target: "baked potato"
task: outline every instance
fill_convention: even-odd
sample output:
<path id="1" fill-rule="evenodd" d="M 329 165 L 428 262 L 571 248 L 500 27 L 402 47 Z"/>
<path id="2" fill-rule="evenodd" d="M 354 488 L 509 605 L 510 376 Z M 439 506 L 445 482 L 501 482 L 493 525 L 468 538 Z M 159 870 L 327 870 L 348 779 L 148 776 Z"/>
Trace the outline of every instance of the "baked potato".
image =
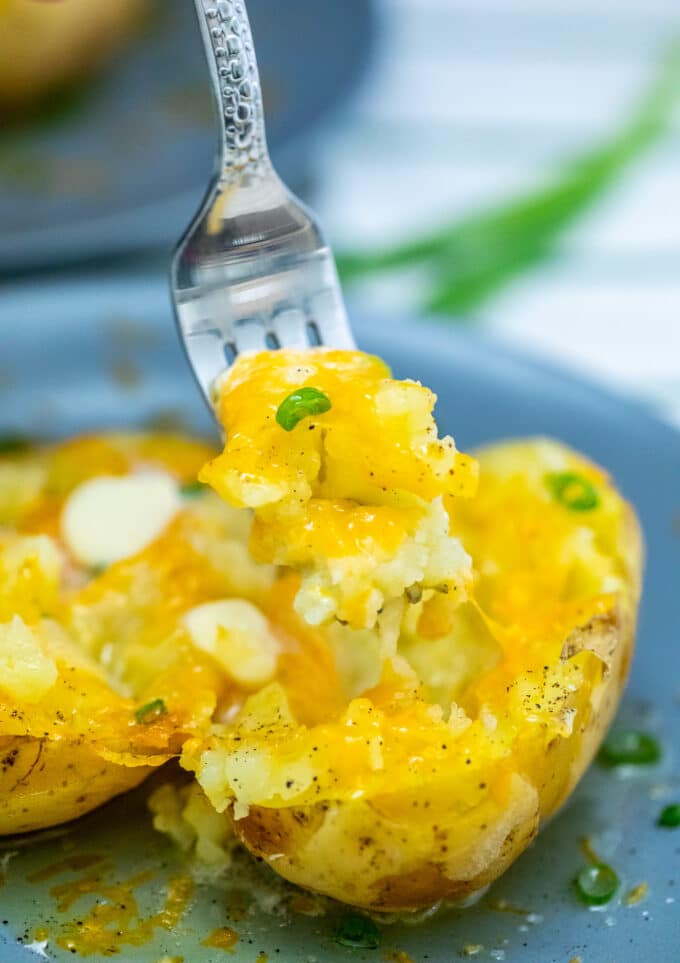
<path id="1" fill-rule="evenodd" d="M 141 743 L 135 738 L 139 727 L 133 725 L 135 704 L 114 691 L 95 662 L 84 656 L 51 620 L 28 625 L 17 615 L 11 623 L 0 626 L 0 835 L 19 833 L 54 825 L 73 819 L 142 781 L 152 766 L 169 759 L 166 734 L 151 741 L 147 730 Z"/>
<path id="2" fill-rule="evenodd" d="M 8 115 L 25 109 L 54 90 L 74 82 L 100 68 L 118 48 L 122 40 L 131 33 L 144 10 L 149 7 L 149 0 L 22 0 L 0 0 L 0 115 Z"/>
<path id="3" fill-rule="evenodd" d="M 195 483 L 196 473 L 212 451 L 207 446 L 166 436 L 119 436 L 81 438 L 48 448 L 11 451 L 17 445 L 9 440 L 0 459 L 0 760 L 0 835 L 42 828 L 73 819 L 140 782 L 153 769 L 179 753 L 184 739 L 208 727 L 215 713 L 226 713 L 243 699 L 243 691 L 225 669 L 230 653 L 223 653 L 222 661 L 194 645 L 183 619 L 194 607 L 237 594 L 244 606 L 257 599 L 273 579 L 269 569 L 249 562 L 244 543 L 248 522 Z"/>
<path id="4" fill-rule="evenodd" d="M 282 876 L 302 886 L 368 910 L 411 911 L 446 899 L 463 900 L 480 891 L 506 869 L 569 795 L 592 758 L 616 708 L 630 662 L 640 587 L 642 544 L 636 517 L 601 469 L 559 443 L 539 439 L 496 446 L 479 453 L 480 485 L 472 498 L 473 462 L 455 457 L 442 479 L 464 467 L 463 491 L 443 490 L 437 472 L 441 450 L 427 418 L 434 398 L 422 398 L 414 384 L 404 395 L 394 391 L 385 371 L 342 351 L 244 359 L 218 389 L 228 440 L 225 451 L 200 476 L 237 504 L 250 504 L 257 513 L 251 541 L 258 556 L 296 567 L 299 587 L 322 572 L 321 587 L 333 597 L 323 634 L 335 657 L 336 675 L 318 690 L 318 721 L 299 714 L 295 701 L 311 685 L 307 676 L 276 678 L 249 697 L 237 717 L 205 739 L 188 739 L 181 758 L 217 809 L 227 813 L 240 840 Z M 344 600 L 327 571 L 343 571 L 347 545 L 374 558 L 383 532 L 352 542 L 353 513 L 341 517 L 323 550 L 301 548 L 301 532 L 313 529 L 310 505 L 329 512 L 339 497 L 354 510 L 378 510 L 387 503 L 397 514 L 444 503 L 450 522 L 449 538 L 471 555 L 473 570 L 454 566 L 442 583 L 396 578 L 382 586 L 378 608 L 367 606 L 341 624 Z M 282 404 L 302 386 L 312 387 L 327 399 L 322 412 L 307 410 L 288 432 L 276 427 Z M 375 417 L 375 397 L 397 398 L 395 420 L 382 425 L 381 440 L 363 427 L 362 416 Z M 402 456 L 418 468 L 394 473 L 393 459 Z M 425 542 L 425 571 L 428 551 L 442 556 L 441 542 Z M 306 596 L 298 587 L 296 607 L 306 614 Z M 377 491 L 368 480 L 378 473 Z"/>

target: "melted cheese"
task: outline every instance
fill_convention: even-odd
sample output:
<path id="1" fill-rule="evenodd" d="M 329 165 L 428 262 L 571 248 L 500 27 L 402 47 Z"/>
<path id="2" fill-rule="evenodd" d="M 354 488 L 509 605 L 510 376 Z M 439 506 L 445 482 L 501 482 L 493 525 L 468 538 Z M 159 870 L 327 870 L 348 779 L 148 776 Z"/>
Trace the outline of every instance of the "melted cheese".
<path id="1" fill-rule="evenodd" d="M 452 437 L 439 438 L 432 413 L 437 396 L 416 382 L 395 382 L 382 361 L 359 352 L 322 350 L 283 351 L 241 356 L 219 386 L 219 411 L 228 440 L 223 454 L 205 467 L 200 477 L 234 505 L 256 509 L 250 549 L 257 560 L 296 568 L 303 576 L 296 607 L 312 624 L 322 624 L 335 616 L 356 628 L 372 627 L 385 606 L 411 587 L 443 587 L 463 600 L 471 573 L 470 559 L 449 531 L 449 514 L 442 499 L 470 498 L 476 487 L 475 461 L 457 452 Z M 322 391 L 332 403 L 329 412 L 303 419 L 292 431 L 285 431 L 277 421 L 278 408 L 294 390 L 307 387 Z"/>

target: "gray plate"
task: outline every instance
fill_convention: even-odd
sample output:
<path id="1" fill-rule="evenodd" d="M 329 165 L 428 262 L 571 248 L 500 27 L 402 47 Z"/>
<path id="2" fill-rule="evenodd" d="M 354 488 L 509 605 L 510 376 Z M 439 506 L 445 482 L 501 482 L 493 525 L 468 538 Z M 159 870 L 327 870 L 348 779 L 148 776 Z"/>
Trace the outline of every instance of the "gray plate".
<path id="1" fill-rule="evenodd" d="M 199 204 L 212 169 L 216 138 L 205 62 L 192 0 L 157 0 L 158 18 L 97 84 L 80 106 L 58 123 L 5 132 L 0 137 L 0 271 L 123 253 L 146 246 L 171 246 L 184 230 Z M 272 153 L 281 174 L 297 189 L 304 187 L 309 146 L 304 139 L 323 118 L 327 120 L 365 68 L 374 33 L 372 0 L 325 0 L 322 6 L 311 0 L 249 0 L 248 6 L 258 49 Z"/>
<path id="2" fill-rule="evenodd" d="M 562 814 L 475 908 L 445 912 L 417 926 L 384 925 L 381 951 L 347 951 L 332 941 L 338 908 L 314 918 L 275 911 L 290 891 L 246 860 L 220 885 L 199 885 L 192 909 L 171 934 L 158 929 L 155 943 L 138 948 L 123 947 L 118 958 L 133 963 L 156 963 L 165 953 L 195 963 L 230 958 L 201 944 L 215 926 L 232 925 L 240 935 L 232 960 L 255 963 L 260 950 L 279 963 L 386 960 L 451 963 L 471 944 L 482 946 L 475 958 L 527 963 L 565 963 L 578 956 L 586 963 L 630 963 L 641 959 L 677 963 L 680 908 L 680 833 L 654 827 L 662 804 L 680 796 L 676 751 L 680 721 L 678 652 L 680 540 L 673 527 L 680 505 L 680 436 L 636 407 L 548 368 L 539 367 L 483 341 L 422 323 L 390 323 L 359 323 L 362 346 L 385 355 L 399 375 L 419 377 L 439 392 L 438 420 L 464 448 L 510 435 L 551 433 L 581 448 L 607 466 L 639 509 L 647 536 L 649 560 L 638 650 L 622 717 L 657 733 L 665 749 L 664 762 L 650 771 L 616 775 L 593 767 Z M 175 340 L 164 282 L 144 279 L 101 279 L 0 291 L 0 312 L 5 328 L 0 416 L 3 429 L 54 434 L 111 425 L 139 425 L 160 414 L 206 431 L 211 428 Z M 51 960 L 73 959 L 51 942 L 28 951 L 16 938 L 34 939 L 36 926 L 46 925 L 52 941 L 88 904 L 87 897 L 65 914 L 57 912 L 53 887 L 80 874 L 64 870 L 45 882 L 30 882 L 30 874 L 74 854 L 93 853 L 112 860 L 110 879 L 125 879 L 141 868 L 156 873 L 140 898 L 147 912 L 158 908 L 167 877 L 183 870 L 173 849 L 148 829 L 142 790 L 83 820 L 66 833 L 20 845 L 8 841 L 7 883 L 0 895 L 0 955 L 2 963 L 26 963 L 39 953 Z M 574 898 L 570 881 L 583 862 L 579 841 L 585 835 L 623 877 L 623 894 L 644 880 L 650 888 L 646 900 L 630 907 L 621 899 L 600 912 L 587 910 Z M 241 921 L 227 916 L 234 890 L 256 890 L 259 896 Z M 506 899 L 524 912 L 500 912 L 497 901 Z M 397 949 L 409 957 L 389 957 Z"/>

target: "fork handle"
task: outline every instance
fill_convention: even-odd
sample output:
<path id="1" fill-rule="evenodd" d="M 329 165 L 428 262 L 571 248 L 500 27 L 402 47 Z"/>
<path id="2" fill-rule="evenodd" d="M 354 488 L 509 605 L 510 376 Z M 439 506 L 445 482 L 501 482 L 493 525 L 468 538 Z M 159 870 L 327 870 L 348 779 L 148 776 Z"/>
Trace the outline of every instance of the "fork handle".
<path id="1" fill-rule="evenodd" d="M 222 185 L 240 184 L 269 173 L 272 169 L 267 147 L 261 86 L 250 25 L 244 0 L 195 0 L 205 48 L 209 64 L 220 122 L 221 138 Z"/>

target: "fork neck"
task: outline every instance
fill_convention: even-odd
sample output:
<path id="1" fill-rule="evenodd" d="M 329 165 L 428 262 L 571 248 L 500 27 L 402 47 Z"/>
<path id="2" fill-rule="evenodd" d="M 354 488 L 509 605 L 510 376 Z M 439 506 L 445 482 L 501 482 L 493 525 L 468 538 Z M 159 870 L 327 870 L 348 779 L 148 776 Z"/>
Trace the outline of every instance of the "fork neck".
<path id="1" fill-rule="evenodd" d="M 247 187 L 250 183 L 266 178 L 276 178 L 267 150 L 262 94 L 251 30 L 244 0 L 195 0 L 213 85 L 221 132 L 221 187 L 240 186 Z"/>

